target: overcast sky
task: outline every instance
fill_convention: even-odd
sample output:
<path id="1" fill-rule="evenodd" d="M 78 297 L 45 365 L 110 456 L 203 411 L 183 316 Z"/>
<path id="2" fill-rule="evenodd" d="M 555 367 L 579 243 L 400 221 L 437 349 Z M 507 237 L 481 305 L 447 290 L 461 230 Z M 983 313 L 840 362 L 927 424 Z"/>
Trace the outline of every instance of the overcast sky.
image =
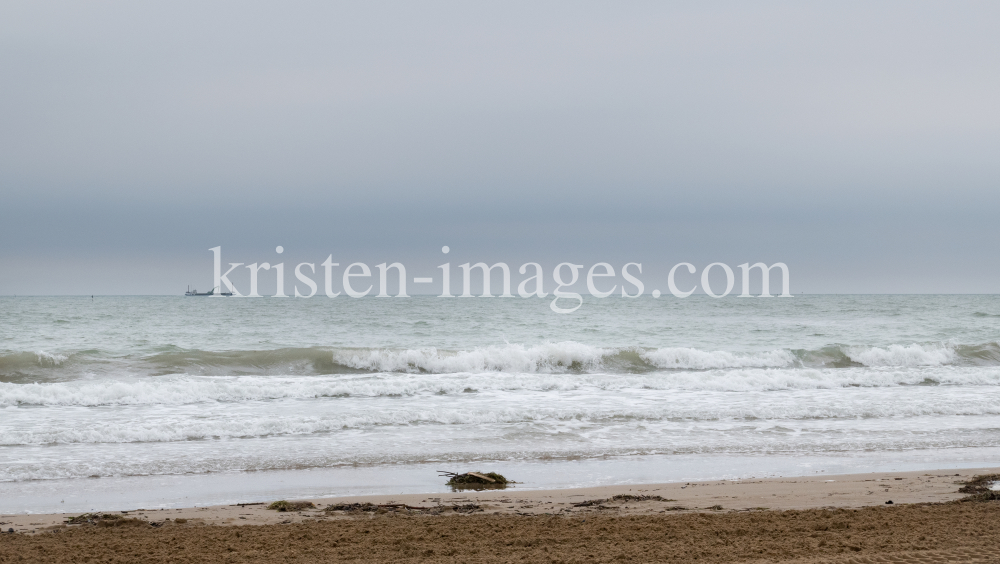
<path id="1" fill-rule="evenodd" d="M 793 291 L 994 293 L 1000 290 L 1000 40 L 1000 4 L 993 2 L 322 2 L 6 2 L 0 8 L 0 294 L 168 294 L 211 285 L 211 247 L 223 245 L 226 262 L 307 261 L 403 262 L 418 276 L 443 261 L 441 245 L 454 249 L 448 260 L 525 262 L 642 262 L 649 292 L 674 263 L 784 261 L 792 269 Z"/>

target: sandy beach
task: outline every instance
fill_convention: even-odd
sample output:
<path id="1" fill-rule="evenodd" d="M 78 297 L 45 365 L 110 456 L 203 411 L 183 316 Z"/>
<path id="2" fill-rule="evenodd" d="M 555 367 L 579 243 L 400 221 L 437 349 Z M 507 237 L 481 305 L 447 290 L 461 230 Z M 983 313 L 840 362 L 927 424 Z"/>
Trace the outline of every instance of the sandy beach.
<path id="1" fill-rule="evenodd" d="M 974 476 L 999 472 L 1000 467 L 955 471 L 887 473 L 659 484 L 556 490 L 463 491 L 451 494 L 384 496 L 291 500 L 314 505 L 291 511 L 268 510 L 265 503 L 162 510 L 138 509 L 80 519 L 81 524 L 65 524 L 77 514 L 7 515 L 0 517 L 3 530 L 17 533 L 0 536 L 0 562 L 145 561 L 258 562 L 280 557 L 297 561 L 437 561 L 446 562 L 565 561 L 786 561 L 987 562 L 1000 561 L 1000 539 L 995 534 L 1000 502 L 949 503 L 966 497 L 957 490 Z"/>

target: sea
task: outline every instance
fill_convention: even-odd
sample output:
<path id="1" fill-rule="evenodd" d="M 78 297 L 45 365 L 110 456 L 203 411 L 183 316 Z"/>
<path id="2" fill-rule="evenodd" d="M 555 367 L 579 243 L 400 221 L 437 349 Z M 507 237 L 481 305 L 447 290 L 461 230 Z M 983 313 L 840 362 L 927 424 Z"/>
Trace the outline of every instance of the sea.
<path id="1" fill-rule="evenodd" d="M 0 297 L 0 514 L 144 509 L 351 495 L 449 492 L 437 471 L 498 471 L 528 489 L 720 479 L 997 466 L 1000 458 L 1000 295 L 806 295 L 789 298 L 587 298 L 573 314 L 555 314 L 545 299 L 436 297 L 300 299 L 160 296 Z"/>

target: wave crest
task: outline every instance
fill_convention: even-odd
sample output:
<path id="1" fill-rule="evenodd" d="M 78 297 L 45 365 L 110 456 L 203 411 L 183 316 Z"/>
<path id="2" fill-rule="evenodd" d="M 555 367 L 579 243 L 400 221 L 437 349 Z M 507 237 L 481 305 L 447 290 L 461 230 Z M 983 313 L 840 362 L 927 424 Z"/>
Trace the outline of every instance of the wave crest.
<path id="1" fill-rule="evenodd" d="M 40 381 L 72 380 L 91 375 L 132 376 L 196 375 L 201 376 L 285 376 L 382 373 L 453 374 L 494 372 L 544 374 L 564 373 L 587 374 L 640 374 L 663 371 L 696 371 L 761 368 L 901 368 L 947 366 L 1000 366 L 1000 344 L 993 342 L 980 344 L 920 343 L 867 346 L 833 344 L 816 349 L 780 349 L 746 352 L 678 347 L 648 348 L 635 346 L 603 347 L 570 341 L 532 345 L 508 344 L 457 350 L 433 348 L 341 348 L 315 347 L 241 351 L 170 350 L 142 356 L 114 357 L 100 351 L 82 351 L 64 354 L 41 351 L 0 353 L 0 382 L 25 383 Z"/>
<path id="2" fill-rule="evenodd" d="M 438 373 L 487 372 L 511 372 L 544 373 L 558 371 L 567 371 L 587 372 L 601 369 L 602 362 L 609 351 L 574 342 L 561 342 L 527 347 L 516 344 L 478 348 L 469 351 L 447 352 L 435 348 L 398 350 L 384 349 L 373 349 L 349 351 L 334 351 L 333 356 L 334 362 L 353 368 L 377 372 L 415 372 Z"/>
<path id="3" fill-rule="evenodd" d="M 664 348 L 647 352 L 641 355 L 653 365 L 659 368 L 672 369 L 690 369 L 699 370 L 729 368 L 774 368 L 791 366 L 795 363 L 796 359 L 790 352 L 782 350 L 769 351 L 758 353 L 732 353 L 724 351 L 707 351 L 691 348 Z"/>
<path id="4" fill-rule="evenodd" d="M 892 345 L 888 347 L 848 348 L 846 354 L 852 360 L 865 366 L 874 367 L 938 366 L 953 363 L 957 357 L 955 349 L 943 346 L 923 346 L 916 343 L 908 346 Z"/>

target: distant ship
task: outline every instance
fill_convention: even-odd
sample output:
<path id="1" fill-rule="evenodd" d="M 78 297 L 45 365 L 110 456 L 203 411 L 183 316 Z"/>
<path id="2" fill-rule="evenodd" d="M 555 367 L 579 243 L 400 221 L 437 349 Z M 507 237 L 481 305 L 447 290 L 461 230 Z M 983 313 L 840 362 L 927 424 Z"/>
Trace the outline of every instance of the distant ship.
<path id="1" fill-rule="evenodd" d="M 215 294 L 215 290 L 219 287 L 214 288 L 210 291 L 206 293 L 200 293 L 195 289 L 191 289 L 190 284 L 186 292 L 185 291 L 185 296 L 212 296 L 216 295 L 223 296 L 233 296 L 232 292 L 220 292 L 219 294 Z"/>

